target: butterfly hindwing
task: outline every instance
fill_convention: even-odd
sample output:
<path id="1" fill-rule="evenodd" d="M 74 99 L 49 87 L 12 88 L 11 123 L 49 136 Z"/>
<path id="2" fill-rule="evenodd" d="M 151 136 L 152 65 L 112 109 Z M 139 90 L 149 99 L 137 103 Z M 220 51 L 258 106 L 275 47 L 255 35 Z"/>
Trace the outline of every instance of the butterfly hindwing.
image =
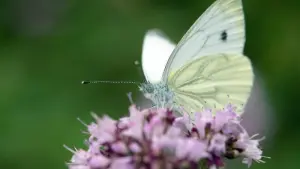
<path id="1" fill-rule="evenodd" d="M 188 63 L 173 74 L 168 81 L 168 85 L 175 94 L 175 102 L 184 107 L 193 111 L 198 111 L 203 108 L 222 108 L 226 104 L 231 103 L 239 107 L 240 111 L 241 111 L 249 96 L 253 83 L 253 74 L 251 62 L 247 57 L 240 54 L 215 54 L 201 57 Z"/>

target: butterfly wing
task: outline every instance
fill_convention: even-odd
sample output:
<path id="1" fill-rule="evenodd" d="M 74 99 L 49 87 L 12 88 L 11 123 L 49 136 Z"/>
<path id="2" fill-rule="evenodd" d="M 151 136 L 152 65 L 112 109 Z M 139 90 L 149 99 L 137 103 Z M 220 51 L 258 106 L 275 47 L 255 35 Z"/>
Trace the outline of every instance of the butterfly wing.
<path id="1" fill-rule="evenodd" d="M 167 81 L 169 74 L 177 70 L 188 61 L 210 54 L 223 53 L 243 53 L 245 41 L 244 15 L 241 0 L 218 0 L 212 4 L 196 21 L 183 37 L 171 55 L 164 70 L 163 79 L 165 81 Z"/>
<path id="2" fill-rule="evenodd" d="M 188 63 L 173 74 L 168 81 L 169 88 L 175 93 L 175 102 L 183 107 L 187 110 L 193 112 L 201 110 L 204 108 L 214 108 L 218 109 L 223 108 L 226 104 L 231 103 L 238 107 L 237 111 L 242 113 L 244 105 L 248 99 L 252 88 L 254 76 L 251 63 L 249 59 L 241 54 L 214 54 L 201 57 Z"/>
<path id="3" fill-rule="evenodd" d="M 142 65 L 143 71 L 147 81 L 151 83 L 156 83 L 161 81 L 162 76 L 166 63 L 175 47 L 175 44 L 166 38 L 161 31 L 154 29 L 148 31 L 145 36 L 143 44 L 142 59 Z"/>

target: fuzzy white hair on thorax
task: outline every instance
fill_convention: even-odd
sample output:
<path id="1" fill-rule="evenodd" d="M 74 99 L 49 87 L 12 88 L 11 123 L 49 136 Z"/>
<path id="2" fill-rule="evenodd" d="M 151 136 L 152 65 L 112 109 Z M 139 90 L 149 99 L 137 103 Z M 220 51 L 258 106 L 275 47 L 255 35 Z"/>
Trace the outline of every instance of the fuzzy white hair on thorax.
<path id="1" fill-rule="evenodd" d="M 174 106 L 174 93 L 169 89 L 167 85 L 161 82 L 162 83 L 151 84 L 153 83 L 145 82 L 147 83 L 142 83 L 139 87 L 140 89 L 143 93 L 146 98 L 151 100 L 157 108 L 173 108 Z"/>

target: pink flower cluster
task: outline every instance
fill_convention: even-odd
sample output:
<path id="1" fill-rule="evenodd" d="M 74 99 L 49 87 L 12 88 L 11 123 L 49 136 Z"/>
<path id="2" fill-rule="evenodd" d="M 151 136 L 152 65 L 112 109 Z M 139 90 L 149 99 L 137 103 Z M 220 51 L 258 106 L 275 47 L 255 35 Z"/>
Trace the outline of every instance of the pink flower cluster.
<path id="1" fill-rule="evenodd" d="M 87 126 L 90 136 L 88 140 L 88 150 L 74 150 L 68 149 L 74 153 L 70 163 L 68 165 L 70 169 L 176 169 L 187 168 L 191 169 L 206 168 L 218 168 L 224 166 L 224 158 L 231 159 L 239 157 L 244 157 L 243 162 L 250 166 L 252 161 L 262 162 L 262 152 L 259 147 L 259 141 L 262 139 L 255 139 L 249 136 L 245 130 L 240 124 L 239 116 L 235 112 L 233 106 L 229 105 L 222 110 L 216 112 L 212 112 L 208 110 L 190 115 L 186 114 L 181 117 L 175 117 L 172 111 L 165 109 L 152 109 L 138 110 L 134 104 L 129 109 L 130 115 L 116 121 L 107 116 L 101 118 L 94 115 L 96 121 Z"/>

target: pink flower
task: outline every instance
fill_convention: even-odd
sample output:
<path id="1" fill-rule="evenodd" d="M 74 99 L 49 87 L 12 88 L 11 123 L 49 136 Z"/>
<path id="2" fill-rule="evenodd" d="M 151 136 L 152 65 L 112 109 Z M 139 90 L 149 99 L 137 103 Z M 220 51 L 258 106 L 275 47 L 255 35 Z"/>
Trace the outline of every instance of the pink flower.
<path id="1" fill-rule="evenodd" d="M 93 116 L 97 123 L 92 123 L 92 124 L 88 126 L 88 131 L 89 131 L 91 135 L 89 140 L 91 141 L 95 139 L 99 142 L 103 143 L 114 139 L 114 132 L 116 128 L 116 121 L 112 120 L 110 117 L 105 115 L 103 118 L 99 118 L 97 115 L 93 114 Z"/>
<path id="2" fill-rule="evenodd" d="M 69 167 L 69 169 L 91 169 L 90 166 L 86 165 L 81 165 L 71 164 Z"/>
<path id="3" fill-rule="evenodd" d="M 213 116 L 211 110 L 204 110 L 203 112 L 199 113 L 199 112 L 195 114 L 195 119 L 194 117 L 195 124 L 194 122 L 196 129 L 197 129 L 199 133 L 199 137 L 201 138 L 205 138 L 206 134 L 205 129 L 206 131 L 206 128 L 212 125 L 213 121 Z"/>
<path id="4" fill-rule="evenodd" d="M 176 149 L 176 156 L 180 159 L 188 158 L 189 159 L 193 161 L 197 162 L 202 159 L 209 158 L 210 158 L 210 154 L 206 151 L 208 145 L 200 141 L 193 139 L 181 139 L 177 141 L 178 143 Z"/>
<path id="5" fill-rule="evenodd" d="M 95 155 L 91 157 L 88 163 L 88 165 L 92 168 L 104 168 L 110 164 L 110 160 L 102 155 Z"/>
<path id="6" fill-rule="evenodd" d="M 92 157 L 92 153 L 91 155 L 90 153 L 83 150 L 82 149 L 78 150 L 75 149 L 75 151 L 71 149 L 70 148 L 65 146 L 69 151 L 73 152 L 73 155 L 70 161 L 69 165 L 69 169 L 90 169 L 90 166 L 88 164 L 88 160 Z"/>
<path id="7" fill-rule="evenodd" d="M 76 163 L 74 164 L 86 165 L 88 160 L 88 159 L 93 155 L 81 149 L 77 151 L 76 151 L 73 156 L 71 160 L 71 162 Z"/>
<path id="8" fill-rule="evenodd" d="M 144 120 L 145 115 L 149 112 L 146 110 L 145 110 L 142 112 L 137 109 L 135 105 L 132 105 L 129 109 L 130 115 L 127 122 L 129 124 L 129 128 L 125 130 L 122 134 L 124 135 L 133 137 L 137 139 L 141 139 L 143 137 L 142 132 L 143 134 L 143 127 L 145 119 Z"/>
<path id="9" fill-rule="evenodd" d="M 212 137 L 210 141 L 210 146 L 209 144 L 208 150 L 209 152 L 213 152 L 215 155 L 220 156 L 223 154 L 225 154 L 226 150 L 226 142 L 228 138 L 226 138 L 228 137 L 219 133 L 218 133 L 213 136 Z"/>
<path id="10" fill-rule="evenodd" d="M 181 129 L 182 132 L 187 134 L 188 132 L 189 134 L 189 130 L 191 130 L 193 126 L 192 122 L 189 115 L 186 113 L 184 113 L 182 117 L 177 117 L 174 121 L 173 126 L 178 127 L 180 129 Z"/>
<path id="11" fill-rule="evenodd" d="M 118 141 L 116 142 L 111 144 L 111 147 L 112 151 L 123 154 L 126 154 L 129 150 L 128 146 L 123 142 L 122 141 Z"/>
<path id="12" fill-rule="evenodd" d="M 219 131 L 224 127 L 224 125 L 230 122 L 239 122 L 238 120 L 238 116 L 231 111 L 232 109 L 225 109 L 222 111 L 217 111 L 215 117 L 213 126 L 214 130 Z"/>
<path id="13" fill-rule="evenodd" d="M 206 165 L 200 167 L 211 168 L 218 168 L 224 165 L 224 158 L 233 159 L 241 156 L 245 159 L 242 161 L 250 166 L 252 161 L 262 162 L 262 152 L 259 148 L 259 143 L 262 139 L 254 139 L 254 137 L 249 137 L 246 131 L 240 124 L 239 116 L 235 112 L 234 106 L 230 105 L 223 109 L 216 112 L 217 113 L 207 110 L 190 115 L 185 112 L 182 117 L 175 117 L 172 111 L 165 109 L 148 109 L 140 110 L 133 104 L 129 109 L 129 116 L 114 120 L 107 116 L 100 117 L 93 115 L 96 121 L 87 126 L 90 136 L 88 143 L 89 147 L 87 151 L 81 149 L 76 151 L 67 148 L 74 154 L 69 165 L 69 169 L 167 169 L 189 168 L 194 169 L 199 168 L 200 161 Z"/>
<path id="14" fill-rule="evenodd" d="M 268 158 L 270 157 L 262 156 L 262 150 L 258 148 L 259 144 L 260 141 L 264 139 L 265 138 L 258 139 L 254 139 L 254 137 L 258 136 L 258 134 L 254 135 L 251 137 L 249 137 L 248 133 L 245 132 L 240 134 L 240 139 L 235 143 L 234 147 L 239 148 L 245 150 L 240 154 L 244 157 L 243 162 L 244 163 L 248 165 L 248 167 L 250 167 L 252 163 L 253 160 L 259 163 L 265 163 L 262 159 L 263 157 Z"/>
<path id="15" fill-rule="evenodd" d="M 109 169 L 134 169 L 134 166 L 132 162 L 132 158 L 130 157 L 123 157 L 115 159 L 114 160 L 111 165 Z"/>

